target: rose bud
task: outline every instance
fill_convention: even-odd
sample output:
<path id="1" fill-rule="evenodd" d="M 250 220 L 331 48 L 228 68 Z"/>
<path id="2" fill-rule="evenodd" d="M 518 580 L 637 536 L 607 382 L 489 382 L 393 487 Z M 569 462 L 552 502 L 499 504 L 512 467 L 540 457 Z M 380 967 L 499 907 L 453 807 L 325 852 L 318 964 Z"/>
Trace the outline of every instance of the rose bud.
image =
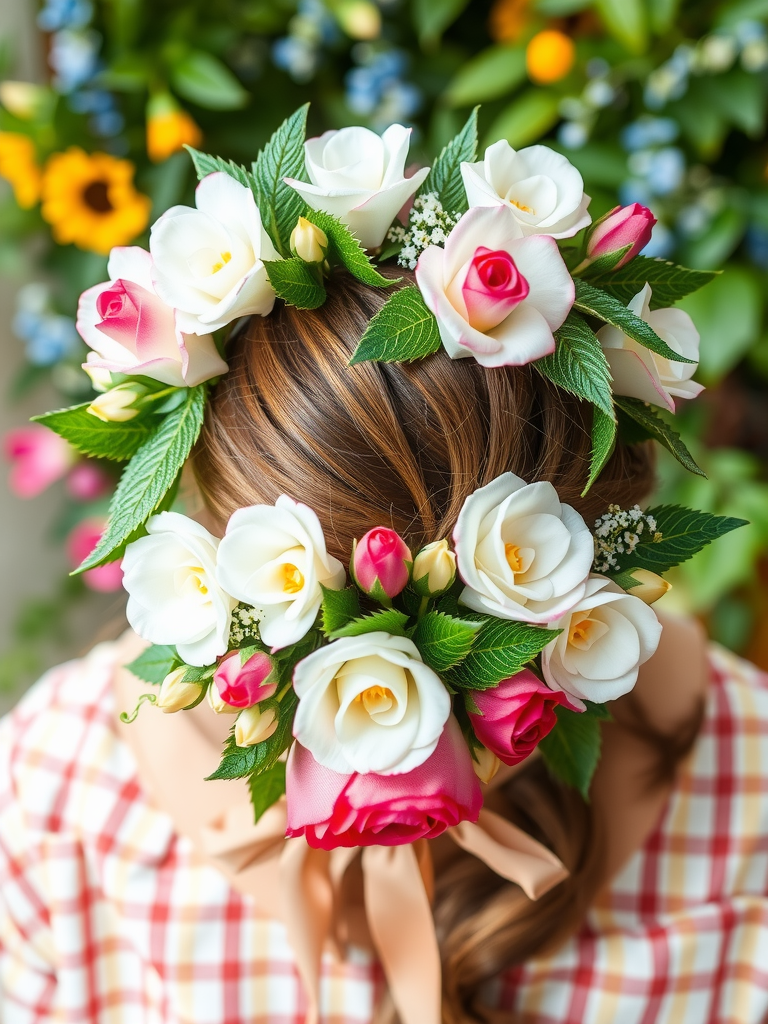
<path id="1" fill-rule="evenodd" d="M 456 555 L 450 548 L 447 540 L 443 539 L 426 546 L 419 551 L 414 561 L 413 568 L 413 580 L 414 588 L 421 597 L 431 597 L 438 596 L 450 588 L 455 579 L 456 573 Z"/>
<path id="2" fill-rule="evenodd" d="M 656 223 L 656 219 L 650 210 L 638 203 L 625 207 L 618 206 L 596 221 L 588 235 L 585 261 L 582 266 L 630 247 L 611 269 L 618 269 L 635 257 L 650 241 L 653 227 Z"/>
<path id="3" fill-rule="evenodd" d="M 473 767 L 476 775 L 481 782 L 488 784 L 494 777 L 501 766 L 501 760 L 487 748 L 482 746 L 473 750 Z"/>
<path id="4" fill-rule="evenodd" d="M 290 236 L 290 248 L 294 255 L 308 263 L 321 263 L 325 258 L 328 245 L 328 238 L 322 230 L 304 217 L 299 217 L 297 223 Z"/>
<path id="5" fill-rule="evenodd" d="M 235 723 L 235 741 L 238 746 L 243 747 L 252 746 L 269 738 L 275 732 L 278 723 L 274 708 L 268 708 L 262 711 L 257 704 L 240 712 Z"/>
<path id="6" fill-rule="evenodd" d="M 247 708 L 272 696 L 276 691 L 277 683 L 271 679 L 273 672 L 273 661 L 265 652 L 257 651 L 242 665 L 240 651 L 234 651 L 227 655 L 218 666 L 213 676 L 213 685 L 224 702 L 234 708 Z"/>
<path id="7" fill-rule="evenodd" d="M 638 598 L 648 605 L 652 605 L 672 588 L 672 584 L 659 575 L 651 571 L 642 569 L 634 569 L 631 574 L 636 581 L 640 584 L 631 588 L 628 592 L 631 596 Z"/>
<path id="8" fill-rule="evenodd" d="M 162 682 L 156 704 L 164 713 L 171 713 L 188 708 L 196 702 L 201 695 L 201 685 L 193 682 L 182 682 L 187 670 L 185 665 L 168 674 Z"/>
<path id="9" fill-rule="evenodd" d="M 207 700 L 210 707 L 215 714 L 238 714 L 241 709 L 233 706 L 225 702 L 222 698 L 216 685 L 212 684 L 207 691 Z"/>
<path id="10" fill-rule="evenodd" d="M 481 715 L 469 710 L 469 716 L 477 739 L 505 764 L 514 765 L 527 758 L 556 724 L 555 708 L 559 705 L 573 707 L 563 692 L 551 690 L 530 671 L 525 669 L 510 678 L 502 681 L 494 688 L 472 692 L 472 698 Z"/>
<path id="11" fill-rule="evenodd" d="M 104 422 L 125 422 L 138 415 L 138 409 L 133 407 L 135 402 L 145 394 L 147 389 L 140 385 L 134 384 L 121 384 L 99 395 L 88 406 L 87 411 Z"/>
<path id="12" fill-rule="evenodd" d="M 369 531 L 359 542 L 355 541 L 352 554 L 351 570 L 356 583 L 366 593 L 378 600 L 385 598 L 390 599 L 398 595 L 409 582 L 412 559 L 410 549 L 395 531 L 384 527 L 378 527 Z"/>

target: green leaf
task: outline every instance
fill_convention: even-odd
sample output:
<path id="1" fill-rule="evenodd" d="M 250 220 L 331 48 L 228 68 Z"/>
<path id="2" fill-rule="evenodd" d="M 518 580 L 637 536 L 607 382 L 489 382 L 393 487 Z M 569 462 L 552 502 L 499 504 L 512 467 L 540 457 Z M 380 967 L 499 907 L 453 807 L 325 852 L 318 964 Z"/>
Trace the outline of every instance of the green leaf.
<path id="1" fill-rule="evenodd" d="M 434 315 L 425 304 L 418 286 L 409 286 L 394 293 L 369 323 L 350 361 L 350 365 L 366 361 L 401 362 L 423 358 L 437 351 L 441 344 L 437 323 Z"/>
<path id="2" fill-rule="evenodd" d="M 326 290 L 315 275 L 309 265 L 298 257 L 290 257 L 284 260 L 264 261 L 267 274 L 277 296 L 289 304 L 301 309 L 313 309 L 323 305 L 327 296 Z"/>
<path id="3" fill-rule="evenodd" d="M 607 717 L 601 705 L 588 705 L 586 711 L 579 713 L 562 706 L 556 707 L 557 724 L 538 745 L 548 769 L 556 778 L 579 791 L 587 802 L 591 780 L 600 758 L 601 748 L 601 738 L 600 721 Z"/>
<path id="4" fill-rule="evenodd" d="M 160 645 L 150 645 L 135 659 L 124 667 L 135 676 L 146 682 L 154 684 L 161 684 L 167 675 L 182 664 L 175 647 Z"/>
<path id="5" fill-rule="evenodd" d="M 525 48 L 516 44 L 504 44 L 487 48 L 463 65 L 446 90 L 444 97 L 449 104 L 456 107 L 479 103 L 498 98 L 513 90 L 526 79 Z"/>
<path id="6" fill-rule="evenodd" d="M 298 700 L 293 690 L 289 689 L 279 703 L 274 699 L 260 703 L 262 708 L 273 707 L 278 715 L 278 724 L 274 733 L 267 739 L 257 744 L 246 747 L 237 747 L 233 732 L 225 742 L 223 755 L 219 766 L 206 780 L 245 778 L 252 775 L 261 775 L 273 767 L 292 741 L 292 724 Z M 248 785 L 253 785 L 252 779 Z"/>
<path id="7" fill-rule="evenodd" d="M 360 616 L 360 606 L 358 590 L 354 587 L 349 587 L 339 590 L 329 589 L 321 584 L 323 599 L 321 607 L 322 623 L 322 629 L 325 635 L 329 636 Z"/>
<path id="8" fill-rule="evenodd" d="M 555 334 L 557 345 L 555 352 L 538 360 L 533 364 L 536 369 L 558 386 L 593 404 L 610 418 L 614 418 L 610 370 L 603 350 L 595 334 L 582 317 L 572 311 Z"/>
<path id="9" fill-rule="evenodd" d="M 397 636 L 405 636 L 408 616 L 404 613 L 392 608 L 380 610 L 368 615 L 354 619 L 329 634 L 329 639 L 333 640 L 345 637 L 351 637 L 379 631 L 384 632 Z"/>
<path id="10" fill-rule="evenodd" d="M 107 527 L 96 548 L 77 569 L 78 573 L 108 561 L 157 509 L 168 491 L 173 487 L 201 429 L 207 391 L 206 384 L 188 390 L 185 402 L 165 418 L 157 430 L 140 448 L 125 468 L 110 505 L 110 515 Z"/>
<path id="11" fill-rule="evenodd" d="M 658 413 L 652 406 L 638 399 L 621 396 L 616 396 L 615 401 L 621 412 L 629 417 L 643 428 L 649 436 L 660 443 L 689 471 L 699 476 L 706 477 L 706 475 L 697 464 L 679 435 Z"/>
<path id="12" fill-rule="evenodd" d="M 461 173 L 461 162 L 474 162 L 477 154 L 477 133 L 478 107 L 475 107 L 461 130 L 443 149 L 433 164 L 427 177 L 418 191 L 419 196 L 431 193 L 436 193 L 446 213 L 464 213 L 468 207 L 466 194 Z"/>
<path id="13" fill-rule="evenodd" d="M 192 160 L 199 180 L 212 173 L 219 172 L 224 172 L 244 186 L 251 188 L 253 183 L 252 178 L 246 168 L 233 162 L 198 151 L 190 146 L 185 146 Z"/>
<path id="14" fill-rule="evenodd" d="M 600 409 L 595 407 L 593 411 L 592 435 L 592 450 L 589 476 L 585 488 L 582 493 L 582 498 L 586 495 L 604 468 L 614 451 L 617 431 L 617 421 L 613 415 L 607 415 Z"/>
<path id="15" fill-rule="evenodd" d="M 418 622 L 412 638 L 418 649 L 424 662 L 436 672 L 441 673 L 461 662 L 467 655 L 482 624 L 478 622 L 456 618 L 433 611 L 423 616 Z"/>
<path id="16" fill-rule="evenodd" d="M 607 293 L 576 277 L 574 281 L 576 288 L 575 308 L 582 312 L 595 317 L 618 328 L 635 341 L 661 356 L 675 362 L 695 364 L 696 360 L 685 357 L 671 349 L 646 322 L 637 316 L 617 299 Z"/>
<path id="17" fill-rule="evenodd" d="M 548 132 L 560 119 L 559 107 L 560 98 L 553 90 L 532 88 L 515 97 L 492 124 L 485 140 L 485 146 L 504 138 L 515 148 L 520 148 L 536 141 Z"/>
<path id="18" fill-rule="evenodd" d="M 87 411 L 89 403 L 85 403 L 70 408 L 51 412 L 32 418 L 34 422 L 42 423 L 65 439 L 78 451 L 88 456 L 119 461 L 129 460 L 157 429 L 158 421 L 155 417 L 138 416 L 123 423 L 106 423 Z"/>
<path id="19" fill-rule="evenodd" d="M 651 285 L 652 293 L 650 304 L 651 309 L 668 307 L 683 297 L 696 291 L 719 275 L 718 271 L 693 270 L 664 260 L 639 255 L 618 270 L 603 271 L 596 263 L 584 271 L 584 278 L 591 284 L 606 291 L 626 305 L 647 283 Z"/>
<path id="20" fill-rule="evenodd" d="M 459 665 L 447 672 L 446 679 L 453 686 L 463 689 L 485 689 L 495 686 L 501 681 L 517 673 L 559 634 L 560 630 L 552 630 L 524 623 L 479 616 L 482 626 L 470 651 Z M 474 616 L 470 614 L 467 618 L 473 620 Z"/>
<path id="21" fill-rule="evenodd" d="M 285 794 L 286 763 L 278 761 L 265 771 L 256 774 L 250 777 L 248 782 L 251 802 L 254 810 L 254 824 L 258 823 L 263 814 Z"/>
<path id="22" fill-rule="evenodd" d="M 633 570 L 628 570 L 623 572 L 606 574 L 609 575 L 613 582 L 624 590 L 629 592 L 634 588 L 642 584 L 633 575 Z"/>
<path id="23" fill-rule="evenodd" d="M 305 202 L 298 192 L 284 182 L 284 178 L 303 180 L 305 176 L 304 144 L 306 133 L 306 121 L 309 104 L 304 104 L 278 128 L 257 158 L 253 166 L 254 192 L 263 223 L 282 257 L 290 257 L 290 235 L 305 207 Z"/>
<path id="24" fill-rule="evenodd" d="M 646 50 L 648 42 L 648 33 L 645 8 L 642 0 L 594 0 L 594 6 L 601 17 L 608 31 L 630 52 L 634 54 L 641 54 Z"/>
<path id="25" fill-rule="evenodd" d="M 413 19 L 421 44 L 427 46 L 435 44 L 443 33 L 456 19 L 468 5 L 469 0 L 414 0 L 412 7 Z"/>
<path id="26" fill-rule="evenodd" d="M 216 668 L 216 664 L 205 666 L 187 666 L 182 681 L 184 682 L 203 683 L 213 678 Z"/>
<path id="27" fill-rule="evenodd" d="M 232 110 L 241 108 L 246 105 L 250 96 L 230 70 L 217 58 L 208 52 L 194 49 L 181 59 L 171 70 L 171 81 L 174 88 L 181 96 L 205 108 L 215 110 Z"/>
<path id="28" fill-rule="evenodd" d="M 346 225 L 330 214 L 323 211 L 309 210 L 304 214 L 305 218 L 325 232 L 329 242 L 329 258 L 343 264 L 351 274 L 364 284 L 375 287 L 389 287 L 400 278 L 387 278 L 380 274 L 358 241 Z"/>

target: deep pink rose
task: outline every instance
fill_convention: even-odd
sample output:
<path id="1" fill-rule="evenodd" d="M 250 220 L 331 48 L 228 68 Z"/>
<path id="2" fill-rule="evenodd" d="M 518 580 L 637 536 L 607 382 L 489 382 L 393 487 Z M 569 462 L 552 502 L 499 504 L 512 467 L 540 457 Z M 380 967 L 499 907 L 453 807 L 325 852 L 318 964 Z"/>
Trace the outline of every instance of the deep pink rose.
<path id="1" fill-rule="evenodd" d="M 512 256 L 504 250 L 493 250 L 480 246 L 476 250 L 470 263 L 461 289 L 470 325 L 478 331 L 485 332 L 500 324 L 518 304 L 528 297 L 529 284 L 519 271 Z"/>
<path id="2" fill-rule="evenodd" d="M 409 580 L 412 561 L 412 555 L 407 545 L 395 531 L 387 528 L 378 527 L 371 530 L 354 546 L 352 564 L 354 576 L 359 586 L 366 592 L 376 597 L 376 581 L 378 581 L 386 596 L 390 598 L 397 596 L 405 587 Z"/>
<path id="3" fill-rule="evenodd" d="M 113 480 L 100 466 L 88 461 L 84 461 L 75 465 L 69 474 L 66 483 L 67 489 L 72 497 L 79 501 L 86 502 L 93 501 L 108 494 L 113 488 Z"/>
<path id="4" fill-rule="evenodd" d="M 70 533 L 66 542 L 67 553 L 74 569 L 78 566 L 91 554 L 100 539 L 106 526 L 106 519 L 98 518 L 88 518 L 77 524 Z M 121 561 L 113 561 L 89 570 L 82 574 L 83 583 L 90 589 L 103 593 L 115 592 L 121 589 L 123 577 Z"/>
<path id="5" fill-rule="evenodd" d="M 222 700 L 233 707 L 244 708 L 250 707 L 274 695 L 278 684 L 273 681 L 267 682 L 273 671 L 273 662 L 267 653 L 257 652 L 241 665 L 240 651 L 234 651 L 227 655 L 219 664 L 214 674 L 214 683 Z"/>
<path id="6" fill-rule="evenodd" d="M 482 805 L 482 795 L 469 752 L 456 720 L 450 717 L 435 750 L 421 766 L 405 774 L 382 776 L 374 773 L 343 775 L 322 767 L 303 746 L 295 741 L 288 759 L 286 782 L 287 812 L 287 837 L 304 836 L 311 847 L 331 850 L 335 848 L 376 845 L 391 846 L 410 843 L 422 838 L 433 838 L 464 820 L 476 821 Z"/>
<path id="7" fill-rule="evenodd" d="M 43 492 L 46 488 L 66 474 L 75 461 L 74 451 L 64 439 L 42 424 L 32 424 L 13 429 L 5 435 L 3 443 L 5 457 L 12 463 L 9 479 L 9 486 L 13 493 L 21 498 L 32 498 Z"/>
<path id="8" fill-rule="evenodd" d="M 472 692 L 472 697 L 482 714 L 468 713 L 479 741 L 507 765 L 515 765 L 529 756 L 541 740 L 549 733 L 556 723 L 555 708 L 559 705 L 573 707 L 563 692 L 551 690 L 530 671 L 525 669 L 512 677 L 502 681 L 495 687 L 485 690 Z"/>
<path id="9" fill-rule="evenodd" d="M 656 219 L 650 210 L 638 203 L 634 203 L 626 207 L 617 206 L 595 223 L 589 234 L 586 251 L 587 259 L 591 261 L 619 251 L 627 246 L 631 247 L 612 269 L 618 269 L 635 257 L 650 241 L 653 227 L 656 223 Z"/>

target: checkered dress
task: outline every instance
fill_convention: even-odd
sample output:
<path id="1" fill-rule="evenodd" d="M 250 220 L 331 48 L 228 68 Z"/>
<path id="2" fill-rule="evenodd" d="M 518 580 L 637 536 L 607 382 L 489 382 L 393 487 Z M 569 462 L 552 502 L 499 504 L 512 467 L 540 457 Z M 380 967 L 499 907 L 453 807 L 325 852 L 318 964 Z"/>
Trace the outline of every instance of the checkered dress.
<path id="1" fill-rule="evenodd" d="M 259 915 L 248 898 L 235 892 L 214 867 L 199 863 L 188 840 L 176 834 L 169 818 L 151 806 L 139 784 L 135 760 L 115 727 L 110 681 L 116 653 L 104 644 L 83 660 L 52 670 L 0 725 L 0 1017 L 5 1024 L 57 1021 L 86 1024 L 302 1024 L 305 1002 L 282 925 Z M 659 824 L 590 913 L 580 933 L 551 958 L 535 960 L 498 981 L 494 998 L 500 1009 L 514 1009 L 525 1024 L 751 1024 L 768 1020 L 768 679 L 734 656 L 713 648 L 711 688 L 705 724 Z M 323 1024 L 367 1024 L 381 989 L 381 971 L 365 954 L 357 953 L 344 965 L 326 957 L 321 994 Z"/>

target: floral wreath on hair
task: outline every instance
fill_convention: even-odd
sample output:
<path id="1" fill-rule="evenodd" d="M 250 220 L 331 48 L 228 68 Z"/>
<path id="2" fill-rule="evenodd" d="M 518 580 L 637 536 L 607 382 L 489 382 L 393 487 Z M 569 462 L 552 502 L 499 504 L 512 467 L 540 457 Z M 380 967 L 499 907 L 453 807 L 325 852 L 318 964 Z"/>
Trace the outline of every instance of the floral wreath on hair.
<path id="1" fill-rule="evenodd" d="M 591 222 L 581 176 L 565 157 L 542 145 L 516 151 L 500 140 L 477 159 L 477 110 L 432 166 L 404 176 L 410 130 L 394 124 L 380 137 L 365 128 L 347 128 L 305 141 L 306 106 L 280 126 L 250 169 L 189 149 L 199 176 L 195 208 L 174 206 L 152 228 L 148 252 L 136 247 L 113 249 L 107 281 L 82 295 L 77 328 L 91 349 L 85 368 L 100 394 L 90 403 L 37 417 L 86 455 L 126 462 L 101 542 L 77 571 L 122 558 L 130 624 L 150 645 L 128 668 L 159 690 L 142 698 L 171 713 L 208 701 L 214 711 L 235 719 L 214 779 L 247 779 L 256 821 L 285 793 L 287 833 L 321 849 L 410 843 L 477 820 L 484 800 L 480 784 L 539 749 L 551 773 L 586 796 L 600 752 L 600 721 L 610 717 L 606 703 L 628 692 L 659 641 L 661 627 L 650 604 L 668 589 L 661 575 L 743 521 L 677 507 L 608 509 L 591 530 L 548 482 L 528 483 L 507 472 L 467 498 L 453 534 L 414 552 L 391 528 L 374 527 L 355 544 L 348 569 L 328 554 L 318 517 L 291 496 L 234 512 L 222 540 L 171 509 L 183 465 L 198 436 L 210 384 L 226 371 L 223 330 L 241 317 L 269 314 L 277 299 L 303 309 L 320 307 L 337 266 L 373 288 L 388 288 L 399 279 L 377 269 L 388 259 L 415 270 L 416 283 L 396 290 L 368 325 L 350 362 L 422 360 L 443 346 L 451 358 L 473 358 L 486 367 L 528 364 L 558 387 L 593 406 L 592 453 L 585 494 L 605 467 L 620 433 L 629 443 L 656 439 L 693 473 L 703 474 L 659 408 L 674 412 L 675 399 L 697 396 L 698 335 L 687 313 L 669 306 L 714 276 L 640 255 L 655 219 L 638 203 Z M 407 223 L 395 219 L 411 199 Z"/>

